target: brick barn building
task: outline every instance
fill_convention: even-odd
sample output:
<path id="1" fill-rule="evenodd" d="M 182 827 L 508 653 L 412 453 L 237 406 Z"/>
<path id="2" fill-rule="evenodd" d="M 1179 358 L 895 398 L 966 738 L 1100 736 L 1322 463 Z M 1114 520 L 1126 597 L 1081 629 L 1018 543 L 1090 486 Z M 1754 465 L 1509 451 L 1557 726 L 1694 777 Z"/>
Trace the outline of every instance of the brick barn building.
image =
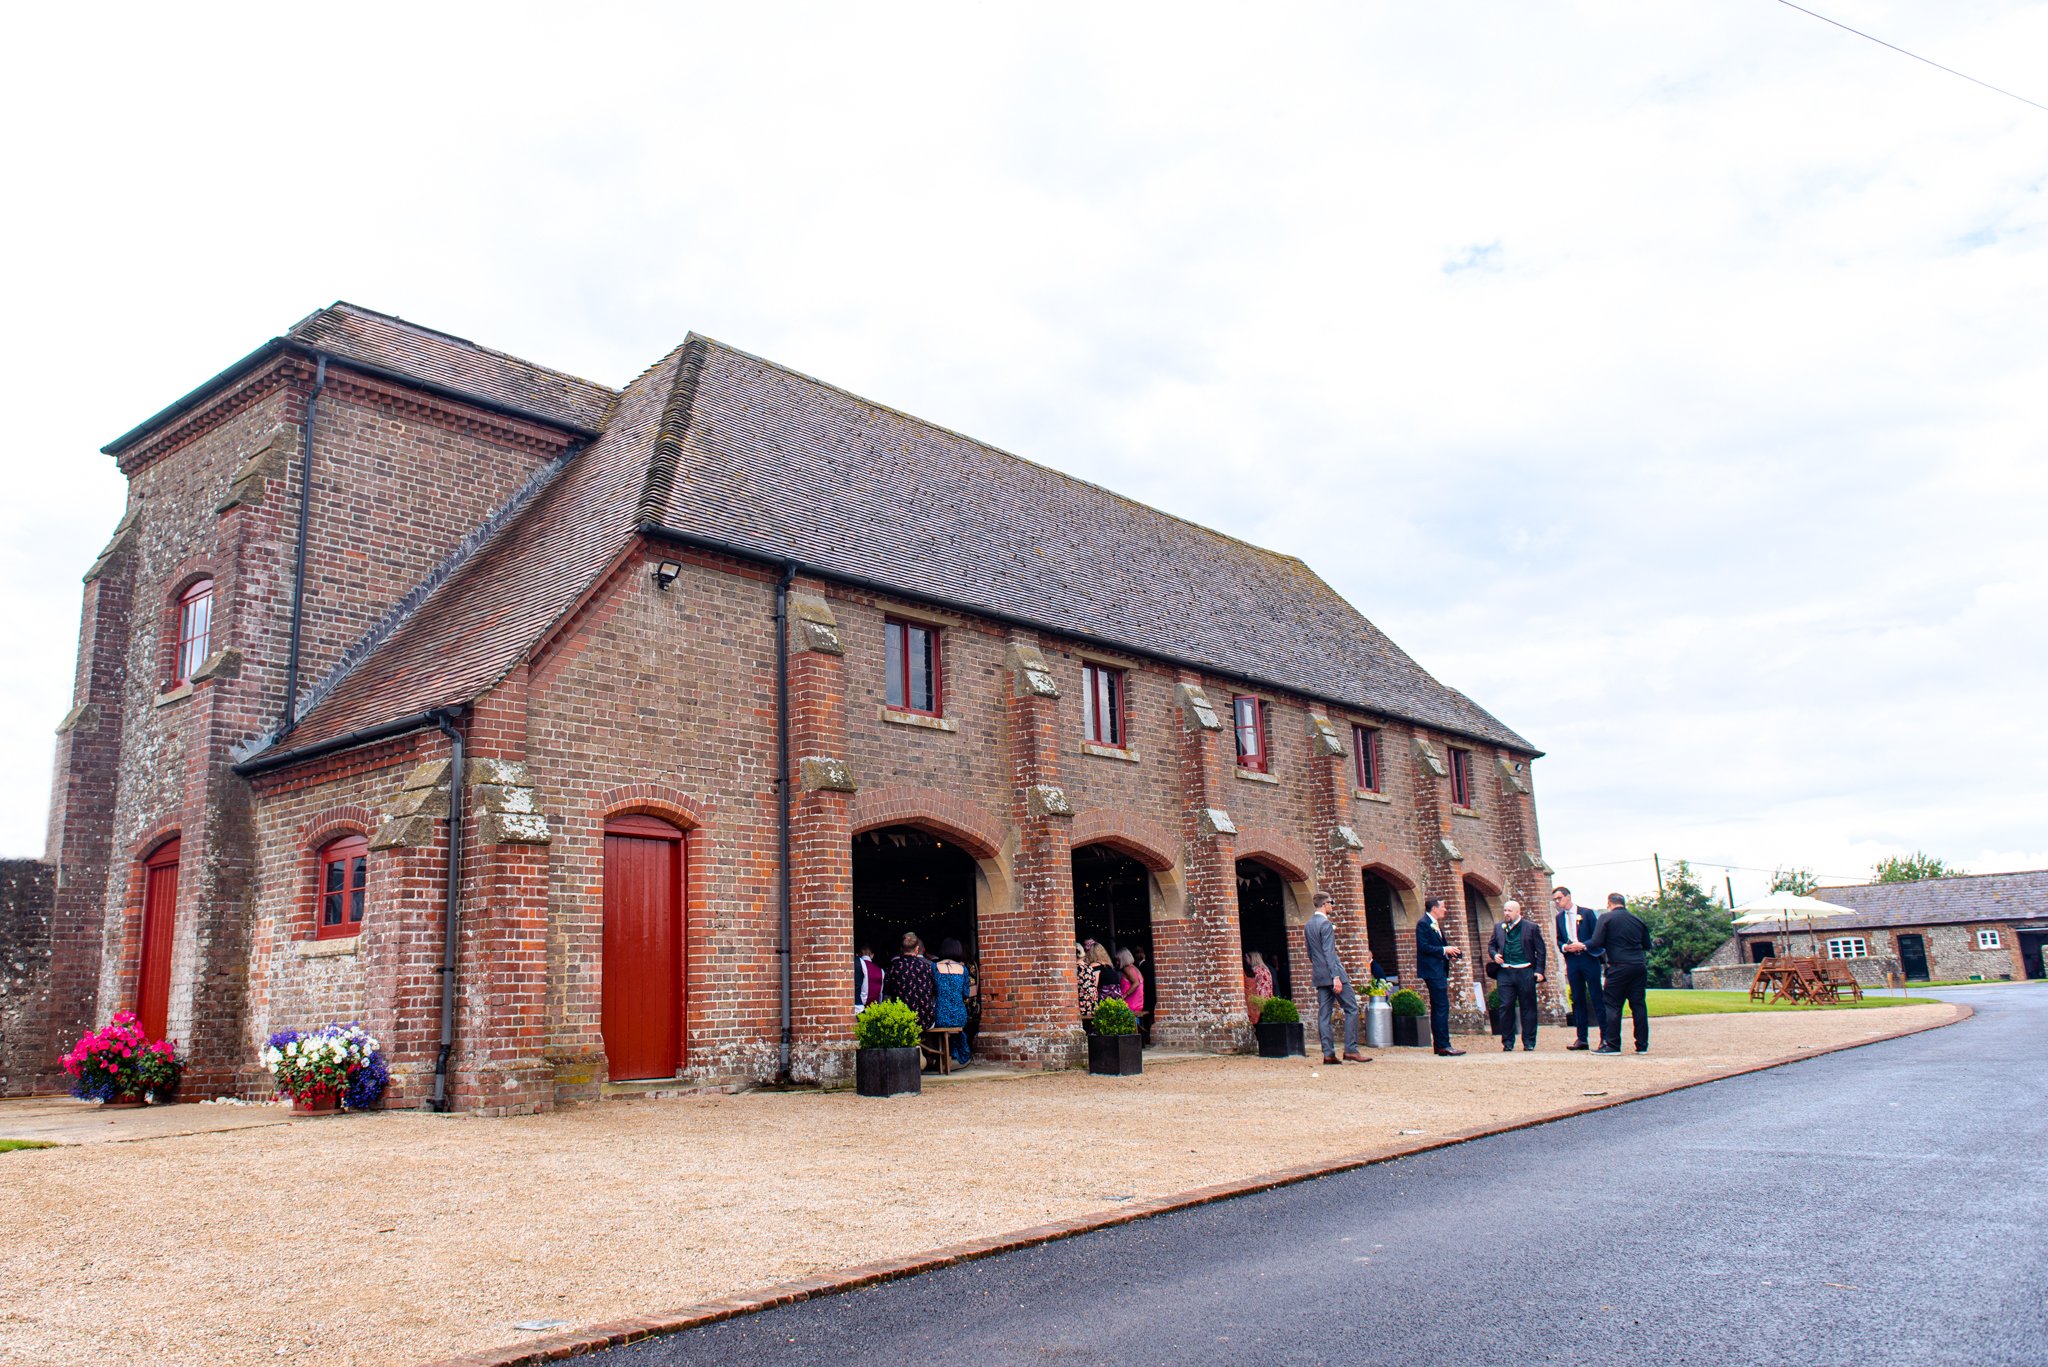
<path id="1" fill-rule="evenodd" d="M 106 447 L 130 482 L 126 513 L 87 576 L 74 707 L 60 725 L 46 876 L 24 870 L 7 921 L 33 977 L 10 995 L 1 1058 L 8 1092 L 57 1087 L 56 1056 L 80 1030 L 128 1005 L 189 1050 L 192 1095 L 263 1092 L 256 1047 L 272 1029 L 359 1018 L 380 1035 L 393 1062 L 391 1101 L 501 1113 L 543 1109 L 631 1079 L 837 1079 L 849 1072 L 856 939 L 885 955 L 904 928 L 962 939 L 981 963 L 984 1053 L 1025 1066 L 1068 1067 L 1081 1054 L 1072 965 L 1078 934 L 1149 948 L 1155 967 L 1155 1041 L 1230 1048 L 1248 1041 L 1240 952 L 1257 947 L 1308 997 L 1296 932 L 1314 888 L 1333 892 L 1351 964 L 1413 973 L 1411 926 L 1427 893 L 1449 897 L 1455 939 L 1486 929 L 1504 895 L 1545 904 L 1527 741 L 1420 667 L 1295 558 L 1257 549 L 697 336 L 618 392 L 374 312 L 341 303 L 311 316 Z"/>
<path id="2" fill-rule="evenodd" d="M 1889 975 L 1903 982 L 2038 979 L 2044 977 L 2044 952 L 2048 952 L 2048 870 L 1819 888 L 1811 896 L 1844 907 L 1845 914 L 1814 923 L 1810 937 L 1805 926 L 1796 924 L 1791 935 L 1743 930 L 1692 971 L 1693 987 L 1748 988 L 1754 977 L 1754 965 L 1781 945 L 1791 954 L 1817 954 L 1842 961 L 1862 984 L 1883 985 Z"/>

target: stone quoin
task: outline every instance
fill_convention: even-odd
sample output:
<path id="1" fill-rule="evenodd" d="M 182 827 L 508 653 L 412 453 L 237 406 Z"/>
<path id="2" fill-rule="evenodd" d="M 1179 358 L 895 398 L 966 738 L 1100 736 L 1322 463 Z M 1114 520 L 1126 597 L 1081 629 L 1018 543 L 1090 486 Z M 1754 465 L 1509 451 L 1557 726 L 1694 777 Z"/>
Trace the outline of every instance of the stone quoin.
<path id="1" fill-rule="evenodd" d="M 104 448 L 128 479 L 128 502 L 86 579 L 73 708 L 59 727 L 48 849 L 6 881 L 0 1091 L 61 1088 L 57 1057 L 79 1033 L 124 1006 L 155 1016 L 189 1053 L 188 1096 L 264 1093 L 256 1049 L 271 1029 L 359 1019 L 383 1040 L 394 1073 L 387 1103 L 518 1114 L 599 1096 L 613 1083 L 841 1082 L 852 1071 L 854 955 L 865 940 L 885 962 L 903 931 L 962 940 L 982 986 L 981 1052 L 1021 1067 L 1072 1067 L 1086 1057 L 1075 997 L 1074 943 L 1088 937 L 1147 953 L 1154 1043 L 1249 1049 L 1241 954 L 1259 948 L 1297 998 L 1314 997 L 1298 941 L 1314 890 L 1333 893 L 1346 962 L 1415 981 L 1411 928 L 1428 894 L 1448 898 L 1447 934 L 1468 949 L 1508 895 L 1548 922 L 1527 741 L 1415 663 L 1300 562 L 1191 524 L 696 335 L 617 391 L 366 309 L 339 303 L 312 315 Z M 453 990 L 453 1036 L 442 1056 L 443 990 Z"/>

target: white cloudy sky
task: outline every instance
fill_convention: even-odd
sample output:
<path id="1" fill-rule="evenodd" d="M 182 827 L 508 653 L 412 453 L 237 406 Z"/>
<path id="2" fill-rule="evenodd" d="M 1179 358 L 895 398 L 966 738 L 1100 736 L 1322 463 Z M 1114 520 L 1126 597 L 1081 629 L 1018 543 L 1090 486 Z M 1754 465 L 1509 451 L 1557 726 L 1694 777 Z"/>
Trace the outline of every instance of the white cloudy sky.
<path id="1" fill-rule="evenodd" d="M 2048 116 L 1771 2 L 1500 4 L 881 6 L 455 6 L 40 8 L 15 15 L 0 67 L 8 421 L 0 680 L 0 854 L 41 850 L 52 727 L 68 706 L 80 576 L 120 513 L 122 485 L 98 446 L 316 307 L 343 297 L 617 384 L 695 329 L 1308 561 L 1442 678 L 1468 691 L 1550 753 L 1537 770 L 1546 851 L 1580 885 L 1645 887 L 1651 852 L 1733 868 L 1738 899 L 1788 861 L 1848 880 L 1882 854 L 1924 847 L 1980 871 L 2048 865 L 2048 743 L 2032 709 L 2048 659 L 2044 557 Z M 2048 6 L 1814 0 L 1823 12 L 2048 104 Z"/>

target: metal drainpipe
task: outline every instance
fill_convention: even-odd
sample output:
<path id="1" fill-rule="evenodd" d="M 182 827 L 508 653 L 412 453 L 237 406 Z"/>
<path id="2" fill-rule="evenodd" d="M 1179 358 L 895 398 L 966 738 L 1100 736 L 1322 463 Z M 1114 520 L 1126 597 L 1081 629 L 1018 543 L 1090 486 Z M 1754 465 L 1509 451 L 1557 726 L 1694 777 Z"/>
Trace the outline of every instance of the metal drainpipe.
<path id="1" fill-rule="evenodd" d="M 449 843 L 446 882 L 444 944 L 442 961 L 438 971 L 441 981 L 440 1026 L 439 1046 L 436 1058 L 432 1109 L 441 1113 L 449 1110 L 448 1069 L 454 1038 L 456 968 L 459 939 L 459 905 L 461 878 L 464 758 L 464 738 L 446 711 L 434 713 L 433 721 L 439 730 L 450 739 L 453 752 L 450 780 Z"/>
<path id="2" fill-rule="evenodd" d="M 304 594 L 310 521 L 311 480 L 314 450 L 314 424 L 319 396 L 325 385 L 327 362 L 324 356 L 317 359 L 314 384 L 307 401 L 302 434 L 301 494 L 298 520 L 288 654 L 281 722 L 277 739 L 282 739 L 296 724 L 295 707 L 300 665 Z"/>
<path id="3" fill-rule="evenodd" d="M 777 587 L 775 605 L 778 769 L 779 918 L 779 953 L 780 1013 L 779 1081 L 786 1085 L 792 1081 L 792 946 L 790 725 L 789 654 L 787 620 L 788 593 L 797 569 L 795 563 L 786 563 Z"/>

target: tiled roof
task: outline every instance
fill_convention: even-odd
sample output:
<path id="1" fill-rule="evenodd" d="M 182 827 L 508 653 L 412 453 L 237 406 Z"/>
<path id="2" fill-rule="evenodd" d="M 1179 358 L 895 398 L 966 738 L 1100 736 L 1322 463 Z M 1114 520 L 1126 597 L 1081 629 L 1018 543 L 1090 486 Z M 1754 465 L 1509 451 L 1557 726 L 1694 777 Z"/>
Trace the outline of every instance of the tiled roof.
<path id="1" fill-rule="evenodd" d="M 1815 924 L 1828 930 L 2048 918 L 2048 870 L 1940 878 L 1908 883 L 1885 883 L 1818 888 L 1813 897 L 1853 909 L 1854 913 Z"/>
<path id="2" fill-rule="evenodd" d="M 285 742 L 293 751 L 434 707 L 471 701 L 504 676 L 581 595 L 643 522 L 895 589 L 908 596 L 979 610 L 1529 751 L 1533 747 L 1463 695 L 1437 682 L 1300 561 L 1230 538 L 705 339 L 693 338 L 623 392 L 607 430 L 325 696 Z"/>
<path id="3" fill-rule="evenodd" d="M 603 428 L 619 395 L 609 388 L 343 301 L 307 317 L 288 332 L 285 339 L 465 394 L 473 395 L 575 429 L 593 433 Z"/>
<path id="4" fill-rule="evenodd" d="M 631 536 L 655 439 L 683 354 L 680 348 L 623 391 L 610 425 L 588 448 L 568 462 L 547 488 L 427 597 L 418 610 L 333 687 L 289 735 L 284 748 L 296 750 L 433 708 L 472 701 L 501 679 L 591 584 Z"/>

